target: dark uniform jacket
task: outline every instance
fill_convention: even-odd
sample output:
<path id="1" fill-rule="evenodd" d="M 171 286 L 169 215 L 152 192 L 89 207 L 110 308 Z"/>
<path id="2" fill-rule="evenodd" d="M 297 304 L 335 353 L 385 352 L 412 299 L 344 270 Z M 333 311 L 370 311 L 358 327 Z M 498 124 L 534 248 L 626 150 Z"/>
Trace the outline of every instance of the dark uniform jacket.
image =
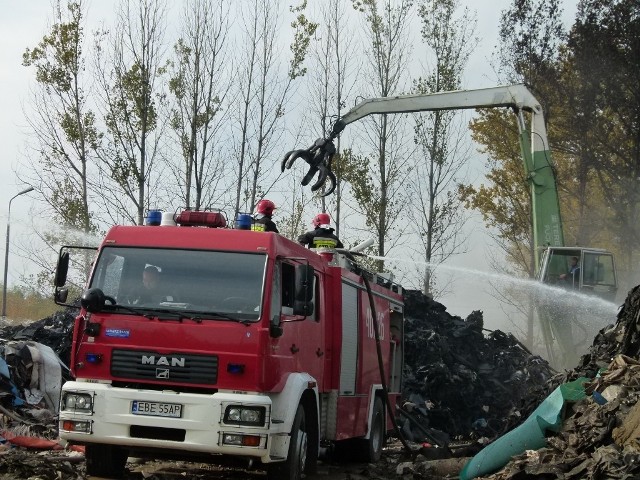
<path id="1" fill-rule="evenodd" d="M 263 216 L 259 218 L 255 218 L 251 226 L 251 230 L 256 231 L 262 231 L 279 233 L 275 223 L 272 221 L 271 217 Z"/>
<path id="2" fill-rule="evenodd" d="M 298 237 L 298 242 L 303 245 L 306 245 L 310 248 L 343 248 L 343 244 L 333 232 L 334 228 L 321 228 L 319 227 L 314 230 L 306 233 Z"/>

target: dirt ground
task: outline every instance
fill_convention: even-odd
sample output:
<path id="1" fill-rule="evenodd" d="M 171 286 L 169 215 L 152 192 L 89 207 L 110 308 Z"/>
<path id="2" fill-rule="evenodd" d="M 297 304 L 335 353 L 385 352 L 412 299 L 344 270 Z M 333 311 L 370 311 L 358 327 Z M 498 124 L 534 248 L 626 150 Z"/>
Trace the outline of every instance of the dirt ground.
<path id="1" fill-rule="evenodd" d="M 420 454 L 413 461 L 402 454 L 399 444 L 392 444 L 383 451 L 382 459 L 376 464 L 341 462 L 319 462 L 316 474 L 305 476 L 306 480 L 379 480 L 392 478 L 438 480 L 455 477 L 446 477 L 433 470 L 433 462 L 429 462 Z M 0 449 L 0 480 L 54 480 L 87 479 L 98 480 L 102 477 L 86 476 L 83 455 L 75 452 L 53 451 L 40 452 L 21 448 Z M 148 460 L 129 458 L 124 480 L 172 480 L 181 479 L 206 480 L 257 480 L 266 479 L 265 472 L 256 468 L 227 467 L 202 463 L 178 461 Z M 457 472 L 466 459 L 456 459 L 458 463 Z"/>

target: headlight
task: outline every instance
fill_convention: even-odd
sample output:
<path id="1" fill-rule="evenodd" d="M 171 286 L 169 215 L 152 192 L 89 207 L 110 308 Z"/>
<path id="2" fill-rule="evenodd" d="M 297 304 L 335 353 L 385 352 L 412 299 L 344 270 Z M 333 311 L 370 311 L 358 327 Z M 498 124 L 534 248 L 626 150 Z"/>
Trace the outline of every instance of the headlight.
<path id="1" fill-rule="evenodd" d="M 88 413 L 92 412 L 93 406 L 93 399 L 92 395 L 84 393 L 79 393 L 72 392 L 64 394 L 62 401 L 62 410 L 69 410 Z"/>
<path id="2" fill-rule="evenodd" d="M 224 423 L 229 424 L 234 424 L 254 426 L 263 426 L 265 422 L 265 407 L 248 407 L 234 405 L 226 407 L 224 418 Z"/>

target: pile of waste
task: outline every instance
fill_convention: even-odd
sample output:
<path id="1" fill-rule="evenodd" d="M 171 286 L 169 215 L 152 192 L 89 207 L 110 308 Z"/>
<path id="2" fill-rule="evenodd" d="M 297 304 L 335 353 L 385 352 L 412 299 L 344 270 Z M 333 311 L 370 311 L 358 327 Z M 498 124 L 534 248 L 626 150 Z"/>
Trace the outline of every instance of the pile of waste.
<path id="1" fill-rule="evenodd" d="M 0 405 L 3 409 L 10 408 L 41 408 L 57 413 L 60 396 L 60 387 L 65 380 L 69 378 L 69 369 L 67 365 L 69 361 L 74 316 L 72 311 L 60 311 L 49 317 L 26 326 L 20 325 L 6 325 L 0 328 Z"/>
<path id="2" fill-rule="evenodd" d="M 64 309 L 56 312 L 52 315 L 43 319 L 29 323 L 28 325 L 8 325 L 0 326 L 0 348 L 8 341 L 28 341 L 37 342 L 49 346 L 58 356 L 65 365 L 69 365 L 71 348 L 71 337 L 74 323 L 74 319 L 77 314 L 77 310 L 71 309 Z"/>
<path id="3" fill-rule="evenodd" d="M 60 311 L 48 318 L 26 325 L 5 325 L 0 328 L 0 409 L 6 422 L 11 423 L 13 427 L 12 434 L 29 432 L 49 438 L 57 438 L 56 416 L 60 398 L 60 386 L 69 376 L 68 362 L 70 351 L 74 314 L 70 311 Z M 2 430 L 7 428 L 7 424 L 1 424 Z"/>
<path id="4" fill-rule="evenodd" d="M 602 330 L 597 335 L 589 352 L 583 356 L 578 367 L 566 375 L 570 379 L 584 377 L 591 379 L 584 384 L 584 398 L 567 406 L 561 429 L 557 432 L 549 432 L 545 447 L 537 450 L 527 450 L 516 456 L 498 472 L 481 478 L 494 480 L 537 479 L 561 479 L 565 480 L 592 479 L 623 479 L 640 478 L 640 285 L 630 291 L 624 304 L 618 315 L 616 324 Z"/>
<path id="5" fill-rule="evenodd" d="M 640 289 L 639 285 L 629 293 L 615 324 L 600 331 L 576 368 L 559 374 L 543 359 L 533 354 L 511 334 L 484 329 L 482 312 L 473 312 L 465 319 L 448 314 L 445 306 L 415 291 L 405 291 L 405 372 L 401 425 L 407 439 L 422 444 L 421 454 L 407 461 L 400 449 L 387 451 L 383 460 L 368 473 L 369 478 L 386 478 L 394 474 L 417 478 L 443 478 L 434 471 L 435 463 L 452 460 L 448 471 L 461 472 L 461 478 L 481 478 L 494 480 L 539 479 L 617 479 L 640 478 L 640 313 Z M 82 478 L 82 455 L 77 452 L 63 451 L 56 439 L 56 398 L 42 378 L 67 379 L 74 311 L 69 309 L 27 326 L 0 326 L 0 436 L 1 474 L 38 475 L 42 478 Z M 464 469 L 473 461 L 468 458 L 450 458 L 474 455 L 481 447 L 461 454 L 455 442 L 471 440 L 479 445 L 496 446 L 532 417 L 557 389 L 568 382 L 579 384 L 581 394 L 562 406 L 557 427 L 544 432 L 543 447 L 525 448 L 483 476 L 464 476 Z M 20 449 L 12 448 L 12 456 L 5 455 L 9 445 L 46 449 L 49 461 L 40 463 Z M 429 442 L 448 446 L 440 449 L 427 449 Z"/>
<path id="6" fill-rule="evenodd" d="M 547 383 L 556 373 L 545 360 L 533 354 L 512 335 L 499 330 L 491 331 L 484 329 L 482 312 L 474 311 L 465 319 L 449 314 L 445 306 L 425 296 L 420 291 L 405 291 L 405 371 L 403 396 L 406 406 L 421 422 L 422 426 L 442 431 L 453 437 L 478 438 L 482 437 L 493 438 L 507 430 L 511 418 L 520 419 L 530 411 L 522 412 L 523 404 L 531 398 L 539 399 L 548 388 Z M 403 429 L 409 439 L 417 442 L 424 441 L 422 428 L 411 427 L 405 420 Z"/>
<path id="7" fill-rule="evenodd" d="M 57 411 L 60 398 L 60 386 L 69 376 L 69 362 L 74 315 L 74 310 L 66 310 L 27 325 L 17 325 L 5 324 L 0 327 L 0 456 L 0 475 L 7 475 L 12 478 L 83 478 L 76 471 L 80 461 L 84 460 L 83 453 L 71 450 L 66 451 L 58 439 Z M 33 450 L 42 451 L 45 455 L 34 455 Z"/>

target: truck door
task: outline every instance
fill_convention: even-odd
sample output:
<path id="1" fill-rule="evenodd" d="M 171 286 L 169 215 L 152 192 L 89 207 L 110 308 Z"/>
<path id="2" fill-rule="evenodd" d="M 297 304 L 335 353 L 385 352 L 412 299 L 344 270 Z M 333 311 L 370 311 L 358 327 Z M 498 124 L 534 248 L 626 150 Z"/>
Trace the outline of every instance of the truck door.
<path id="1" fill-rule="evenodd" d="M 279 313 L 283 330 L 283 336 L 279 339 L 280 351 L 288 351 L 292 356 L 292 367 L 294 371 L 310 373 L 321 386 L 323 380 L 324 364 L 324 331 L 322 323 L 324 316 L 323 312 L 322 277 L 321 273 L 315 273 L 312 289 L 313 293 L 312 301 L 314 306 L 313 312 L 309 316 L 293 315 L 295 291 L 295 265 L 287 261 L 282 261 L 277 265 L 276 274 L 280 281 L 274 283 L 274 300 L 272 308 L 279 308 Z"/>

